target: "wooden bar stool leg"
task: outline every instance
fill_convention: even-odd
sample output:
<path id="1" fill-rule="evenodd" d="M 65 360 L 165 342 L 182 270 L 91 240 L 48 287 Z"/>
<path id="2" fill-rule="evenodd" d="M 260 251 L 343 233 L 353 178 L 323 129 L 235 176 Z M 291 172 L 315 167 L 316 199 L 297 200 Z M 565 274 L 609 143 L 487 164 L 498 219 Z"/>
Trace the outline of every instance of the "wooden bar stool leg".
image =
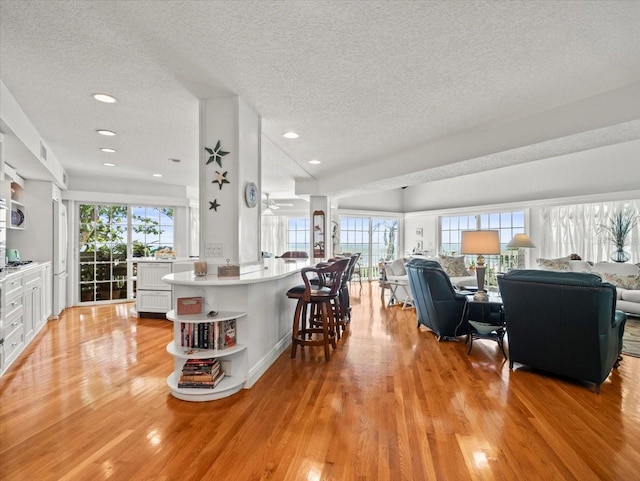
<path id="1" fill-rule="evenodd" d="M 325 361 L 330 361 L 329 340 L 329 309 L 324 301 L 321 305 L 322 325 L 323 339 L 323 343 L 325 355 Z M 333 338 L 334 347 L 335 349 L 335 338 Z"/>
<path id="2" fill-rule="evenodd" d="M 300 298 L 297 303 L 294 315 L 292 331 L 292 345 L 291 358 L 295 358 L 297 353 L 297 349 L 300 333 L 300 323 L 304 322 L 301 318 L 302 311 L 306 309 L 306 304 Z"/>
<path id="3" fill-rule="evenodd" d="M 328 331 L 330 336 L 329 338 L 334 351 L 337 347 L 336 342 L 336 338 L 337 336 L 336 331 L 338 327 L 336 320 L 335 311 L 331 303 L 327 306 L 328 316 Z"/>

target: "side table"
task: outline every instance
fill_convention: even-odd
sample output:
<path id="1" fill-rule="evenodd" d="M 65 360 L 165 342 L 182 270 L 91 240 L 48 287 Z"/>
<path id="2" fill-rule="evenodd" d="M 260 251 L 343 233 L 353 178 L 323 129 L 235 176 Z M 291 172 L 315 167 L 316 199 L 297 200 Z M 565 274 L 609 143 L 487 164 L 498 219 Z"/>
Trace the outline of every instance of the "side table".
<path id="1" fill-rule="evenodd" d="M 467 342 L 469 342 L 468 355 L 471 352 L 474 339 L 486 339 L 496 341 L 500 347 L 505 359 L 509 359 L 505 351 L 503 339 L 506 332 L 506 327 L 504 319 L 503 305 L 501 297 L 495 293 L 489 293 L 489 299 L 486 301 L 475 300 L 473 295 L 467 295 L 465 305 L 462 316 L 461 324 L 466 322 L 468 326 Z M 476 308 L 480 310 L 480 319 L 469 319 L 471 308 Z"/>
<path id="2" fill-rule="evenodd" d="M 388 306 L 392 305 L 394 303 L 402 303 L 402 309 L 405 309 L 409 307 L 413 307 L 413 299 L 411 298 L 409 282 L 406 280 L 388 279 L 387 283 L 391 293 L 389 301 Z M 403 288 L 406 294 L 404 300 L 399 297 L 397 291 L 399 287 Z"/>

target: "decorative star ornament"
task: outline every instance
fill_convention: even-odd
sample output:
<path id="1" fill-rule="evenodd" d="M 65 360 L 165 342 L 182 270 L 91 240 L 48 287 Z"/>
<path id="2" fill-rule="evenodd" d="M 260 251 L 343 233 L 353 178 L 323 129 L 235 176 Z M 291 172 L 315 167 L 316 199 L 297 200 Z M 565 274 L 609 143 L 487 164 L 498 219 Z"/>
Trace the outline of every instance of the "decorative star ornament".
<path id="1" fill-rule="evenodd" d="M 226 178 L 228 172 L 226 171 L 223 173 L 218 172 L 220 171 L 216 171 L 216 179 L 213 180 L 212 183 L 218 183 L 220 191 L 222 188 L 223 184 L 227 183 L 231 183 Z"/>
<path id="2" fill-rule="evenodd" d="M 210 156 L 206 162 L 206 166 L 212 162 L 217 162 L 220 167 L 222 167 L 222 157 L 227 155 L 229 152 L 221 150 L 221 142 L 219 139 L 214 149 L 209 148 L 205 146 L 205 149 Z"/>
<path id="3" fill-rule="evenodd" d="M 216 211 L 217 213 L 217 208 L 222 205 L 220 204 L 218 204 L 217 199 L 213 199 L 215 200 L 213 202 L 209 201 L 210 206 L 209 209 L 210 210 L 212 209 Z"/>

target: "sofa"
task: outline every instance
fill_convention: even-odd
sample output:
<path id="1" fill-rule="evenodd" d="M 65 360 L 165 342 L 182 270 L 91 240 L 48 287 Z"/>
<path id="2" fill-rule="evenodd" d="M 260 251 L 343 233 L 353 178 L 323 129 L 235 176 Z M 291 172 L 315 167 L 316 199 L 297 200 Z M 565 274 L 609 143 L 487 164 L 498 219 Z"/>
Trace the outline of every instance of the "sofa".
<path id="1" fill-rule="evenodd" d="M 600 276 L 603 281 L 613 284 L 616 288 L 616 308 L 628 314 L 635 316 L 640 316 L 640 266 L 636 264 L 609 262 L 602 262 L 594 263 L 581 260 L 577 260 L 571 259 L 571 256 L 554 259 L 536 259 L 539 269 L 552 271 L 579 272 L 591 273 Z"/>
<path id="2" fill-rule="evenodd" d="M 408 279 L 405 264 L 412 259 L 417 259 L 433 261 L 439 264 L 449 277 L 452 284 L 457 288 L 461 289 L 465 286 L 477 286 L 477 278 L 475 273 L 466 268 L 464 262 L 464 256 L 429 256 L 415 255 L 407 259 L 398 259 L 385 265 L 385 275 L 388 280 L 394 280 L 405 281 Z"/>
<path id="3" fill-rule="evenodd" d="M 619 361 L 626 318 L 625 314 L 616 308 L 616 288 L 598 275 L 582 272 L 530 270 L 515 270 L 497 278 L 503 303 L 509 341 L 509 365 L 512 369 L 515 361 L 535 368 L 595 384 L 598 393 L 600 385 Z"/>

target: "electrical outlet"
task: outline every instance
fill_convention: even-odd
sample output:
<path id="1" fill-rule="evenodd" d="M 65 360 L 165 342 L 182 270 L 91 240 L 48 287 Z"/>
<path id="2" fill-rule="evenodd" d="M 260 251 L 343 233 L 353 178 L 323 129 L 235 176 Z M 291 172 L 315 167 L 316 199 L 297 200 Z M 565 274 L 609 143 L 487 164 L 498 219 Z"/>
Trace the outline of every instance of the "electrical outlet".
<path id="1" fill-rule="evenodd" d="M 205 243 L 205 257 L 223 257 L 223 243 L 219 242 L 214 242 L 210 243 Z"/>

